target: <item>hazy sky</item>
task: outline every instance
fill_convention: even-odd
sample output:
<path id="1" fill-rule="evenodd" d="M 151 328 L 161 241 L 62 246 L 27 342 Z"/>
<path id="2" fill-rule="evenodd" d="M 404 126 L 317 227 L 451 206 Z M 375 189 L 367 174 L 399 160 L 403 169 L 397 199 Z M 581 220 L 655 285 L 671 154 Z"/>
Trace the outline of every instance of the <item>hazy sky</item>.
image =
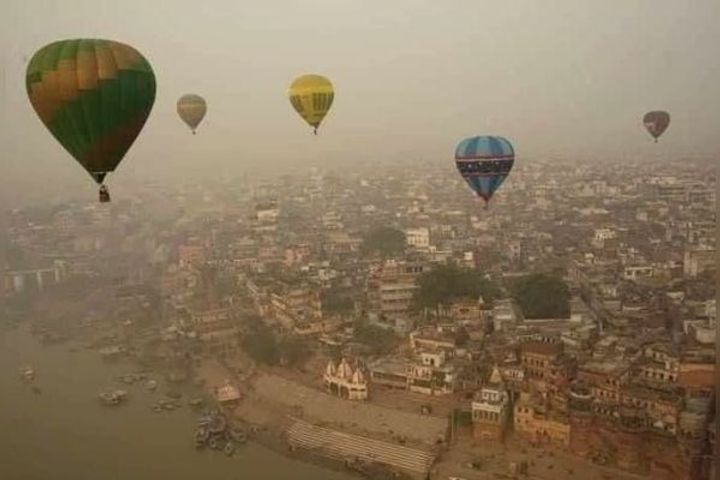
<path id="1" fill-rule="evenodd" d="M 551 155 L 601 159 L 605 156 L 717 155 L 720 151 L 720 0 L 371 0 L 117 0 L 1 0 L 0 25 L 4 73 L 0 185 L 39 176 L 68 179 L 93 188 L 83 172 L 42 126 L 27 100 L 24 87 L 24 59 L 52 40 L 76 37 L 106 37 L 133 45 L 152 62 L 158 81 L 158 98 L 147 125 L 114 177 L 178 169 L 192 163 L 219 170 L 235 164 L 245 169 L 279 163 L 297 165 L 331 161 L 338 167 L 360 161 L 419 159 L 450 162 L 454 146 L 462 137 L 474 134 L 499 134 L 511 139 L 521 160 Z M 284 93 L 294 76 L 309 72 L 323 73 L 335 83 L 336 101 L 317 138 L 293 111 Z M 188 91 L 206 96 L 210 112 L 194 138 L 176 116 L 175 100 Z M 659 147 L 652 144 L 641 125 L 641 114 L 650 109 L 668 109 L 674 117 Z"/>

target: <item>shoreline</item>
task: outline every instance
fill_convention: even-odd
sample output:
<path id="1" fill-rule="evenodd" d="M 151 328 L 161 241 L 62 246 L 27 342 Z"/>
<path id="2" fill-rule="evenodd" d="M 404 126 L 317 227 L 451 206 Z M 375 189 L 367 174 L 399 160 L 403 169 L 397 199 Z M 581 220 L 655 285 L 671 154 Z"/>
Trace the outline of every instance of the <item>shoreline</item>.
<path id="1" fill-rule="evenodd" d="M 228 416 L 240 421 L 246 425 L 259 427 L 248 436 L 248 440 L 282 457 L 355 478 L 368 478 L 368 475 L 349 468 L 343 462 L 309 450 L 291 448 L 285 437 L 289 414 L 281 408 L 263 401 L 255 396 L 252 386 L 258 375 L 273 373 L 253 367 L 239 375 L 222 362 L 211 358 L 203 359 L 222 368 L 210 373 L 206 370 L 191 368 L 188 376 L 179 382 L 171 382 L 169 378 L 174 368 L 164 358 L 138 355 L 129 347 L 130 352 L 109 363 L 122 363 L 138 370 L 149 370 L 163 378 L 164 388 L 196 393 L 209 400 L 205 407 L 219 406 Z M 468 453 L 464 449 L 455 447 L 440 457 L 433 467 L 430 478 L 436 479 L 445 478 L 449 474 L 455 474 L 462 478 L 475 479 L 493 478 L 494 473 L 500 473 L 501 468 L 477 472 L 466 472 L 456 459 Z M 82 339 L 66 341 L 49 345 L 43 343 L 40 336 L 22 323 L 6 324 L 4 330 L 25 329 L 40 348 L 61 348 L 68 351 L 88 350 L 99 356 L 99 345 L 90 345 Z M 231 408 L 217 404 L 213 389 L 229 378 L 240 387 L 243 395 L 237 405 Z M 613 475 L 617 478 L 650 478 L 609 467 L 602 468 L 594 467 L 593 478 L 598 478 L 600 472 Z M 473 453 L 479 457 L 490 454 L 493 449 L 489 448 L 474 448 Z M 538 471 L 527 478 L 543 479 L 547 477 Z M 566 459 L 555 458 L 559 470 Z M 582 467 L 582 460 L 573 459 L 572 463 Z M 192 410 L 194 417 L 204 409 Z M 187 435 L 191 438 L 192 432 L 188 430 Z M 380 478 L 376 474 L 370 478 Z"/>

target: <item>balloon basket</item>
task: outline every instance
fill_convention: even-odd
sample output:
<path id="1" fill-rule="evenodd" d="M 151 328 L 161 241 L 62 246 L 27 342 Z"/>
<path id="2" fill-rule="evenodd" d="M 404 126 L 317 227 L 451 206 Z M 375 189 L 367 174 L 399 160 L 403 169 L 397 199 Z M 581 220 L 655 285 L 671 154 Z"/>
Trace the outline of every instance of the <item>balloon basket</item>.
<path id="1" fill-rule="evenodd" d="M 99 202 L 102 203 L 109 203 L 111 200 L 109 192 L 106 188 L 102 187 L 99 191 Z"/>

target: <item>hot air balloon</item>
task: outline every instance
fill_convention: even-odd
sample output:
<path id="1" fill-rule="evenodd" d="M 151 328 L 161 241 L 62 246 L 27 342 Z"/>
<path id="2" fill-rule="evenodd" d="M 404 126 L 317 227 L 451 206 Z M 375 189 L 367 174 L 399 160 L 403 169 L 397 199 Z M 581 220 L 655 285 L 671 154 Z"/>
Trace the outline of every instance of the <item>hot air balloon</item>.
<path id="1" fill-rule="evenodd" d="M 329 110 L 334 100 L 334 92 L 332 84 L 328 79 L 322 76 L 313 74 L 309 74 L 300 76 L 294 80 L 289 89 L 288 93 L 292 106 L 303 119 L 314 128 L 314 133 L 317 134 L 317 129 Z"/>
<path id="2" fill-rule="evenodd" d="M 643 124 L 657 143 L 659 137 L 663 134 L 668 127 L 670 122 L 670 116 L 668 112 L 664 111 L 652 111 L 645 114 L 643 118 Z"/>
<path id="3" fill-rule="evenodd" d="M 455 160 L 457 169 L 468 184 L 485 202 L 486 207 L 493 194 L 502 184 L 512 169 L 514 161 L 514 151 L 510 142 L 503 137 L 489 136 L 477 136 L 464 139 L 458 144 L 455 154 Z"/>
<path id="4" fill-rule="evenodd" d="M 115 41 L 95 39 L 73 39 L 51 43 L 38 50 L 29 62 L 26 74 L 26 85 L 30 102 L 41 120 L 59 142 L 93 178 L 100 186 L 100 202 L 110 201 L 108 189 L 103 183 L 107 174 L 115 170 L 141 131 L 150 113 L 155 100 L 156 83 L 151 64 L 133 47 Z"/>
<path id="5" fill-rule="evenodd" d="M 192 94 L 186 94 L 179 99 L 177 103 L 177 110 L 180 117 L 191 129 L 193 134 L 196 134 L 196 129 L 203 119 L 207 110 L 206 101 L 198 95 Z"/>

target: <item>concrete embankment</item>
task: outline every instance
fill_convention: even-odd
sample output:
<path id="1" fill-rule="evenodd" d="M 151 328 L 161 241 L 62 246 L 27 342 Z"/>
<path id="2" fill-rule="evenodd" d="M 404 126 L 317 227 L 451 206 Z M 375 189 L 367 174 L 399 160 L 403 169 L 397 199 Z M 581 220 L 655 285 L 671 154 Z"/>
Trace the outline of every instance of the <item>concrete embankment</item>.
<path id="1" fill-rule="evenodd" d="M 410 473 L 421 478 L 426 477 L 434 461 L 435 455 L 430 451 L 407 447 L 318 426 L 301 420 L 295 419 L 287 430 L 287 438 L 290 445 L 296 448 L 316 451 L 321 454 L 339 461 L 359 461 L 370 464 L 376 463 Z"/>

